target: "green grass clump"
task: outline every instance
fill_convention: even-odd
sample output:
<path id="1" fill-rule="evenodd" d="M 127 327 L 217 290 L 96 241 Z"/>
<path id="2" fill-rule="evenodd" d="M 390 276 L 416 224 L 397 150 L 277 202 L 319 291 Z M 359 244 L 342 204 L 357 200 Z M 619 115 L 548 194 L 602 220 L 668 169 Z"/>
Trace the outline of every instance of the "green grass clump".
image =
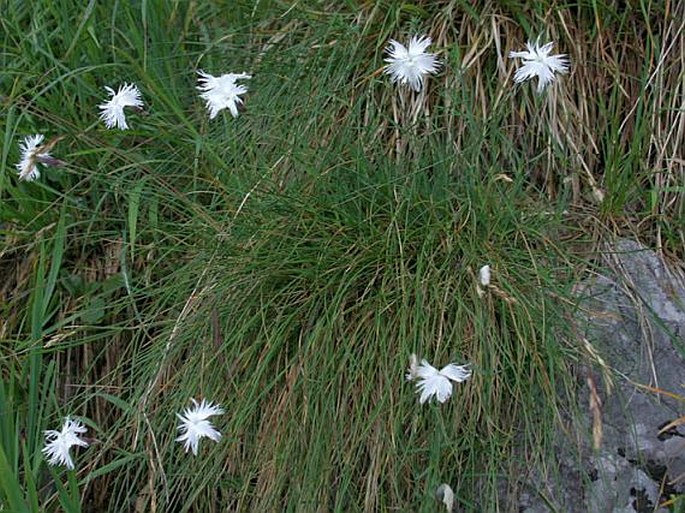
<path id="1" fill-rule="evenodd" d="M 231 227 L 231 235 L 197 269 L 208 269 L 194 313 L 183 321 L 185 335 L 169 351 L 169 390 L 177 407 L 187 401 L 182 392 L 191 388 L 220 399 L 233 414 L 225 428 L 229 438 L 226 456 L 210 463 L 219 475 L 228 464 L 230 475 L 240 476 L 239 490 L 262 508 L 271 509 L 281 501 L 295 505 L 327 504 L 332 510 L 353 510 L 361 504 L 383 510 L 406 504 L 421 505 L 442 480 L 455 484 L 467 500 L 485 484 L 495 487 L 495 476 L 507 466 L 500 458 L 519 434 L 531 448 L 541 443 L 545 435 L 531 429 L 554 421 L 556 394 L 563 386 L 569 350 L 551 331 L 561 327 L 550 291 L 561 292 L 556 273 L 567 274 L 552 244 L 544 238 L 550 221 L 531 210 L 514 212 L 482 205 L 477 194 L 512 199 L 512 188 L 492 183 L 475 190 L 465 185 L 460 174 L 442 171 L 383 169 L 362 162 L 291 196 L 267 192 L 251 198 Z M 402 381 L 412 351 L 435 362 L 472 361 L 476 377 L 458 389 L 448 405 L 419 407 L 413 385 Z M 485 261 L 494 263 L 496 282 L 505 299 L 490 293 L 482 299 L 476 294 L 475 273 Z M 202 489 L 200 482 L 191 481 L 190 489 Z M 167 418 L 169 433 L 175 419 Z M 171 459 L 179 447 L 170 447 Z"/>
<path id="2" fill-rule="evenodd" d="M 572 291 L 591 243 L 610 226 L 616 231 L 638 231 L 641 238 L 682 256 L 682 172 L 674 165 L 678 149 L 672 129 L 683 117 L 675 104 L 682 63 L 672 46 L 677 11 L 618 9 L 617 4 L 566 6 L 558 3 L 487 5 L 477 13 L 465 2 L 199 2 L 145 2 L 102 3 L 8 2 L 2 18 L 2 158 L 0 162 L 0 372 L 0 501 L 15 511 L 435 511 L 434 490 L 449 482 L 465 511 L 496 511 L 504 482 L 513 489 L 528 467 L 551 451 L 556 425 L 573 393 L 573 366 L 581 356 L 571 331 Z M 443 67 L 420 95 L 392 86 L 381 71 L 386 41 L 424 32 L 432 36 Z M 514 63 L 505 56 L 542 32 L 572 59 L 572 71 L 542 96 L 512 82 Z M 449 403 L 420 406 L 413 385 L 403 378 L 412 352 L 436 365 L 471 362 L 474 378 L 457 386 Z M 244 111 L 235 119 L 224 112 L 211 122 L 196 89 L 197 71 L 251 73 Z M 227 414 L 212 419 L 224 436 L 218 445 L 203 439 L 198 457 L 185 454 L 176 439 L 177 416 L 193 396 L 221 403 Z M 65 415 L 76 415 L 88 424 L 92 447 L 76 452 L 77 471 L 47 468 L 41 453 L 44 429 L 54 429 Z M 61 138 L 51 153 L 67 165 L 49 169 L 33 184 L 16 181 L 17 141 L 33 132 Z M 129 114 L 130 131 L 107 131 L 97 117 L 105 89 L 134 81 L 142 90 L 147 112 Z M 480 298 L 476 287 L 478 268 L 491 264 L 494 285 Z"/>

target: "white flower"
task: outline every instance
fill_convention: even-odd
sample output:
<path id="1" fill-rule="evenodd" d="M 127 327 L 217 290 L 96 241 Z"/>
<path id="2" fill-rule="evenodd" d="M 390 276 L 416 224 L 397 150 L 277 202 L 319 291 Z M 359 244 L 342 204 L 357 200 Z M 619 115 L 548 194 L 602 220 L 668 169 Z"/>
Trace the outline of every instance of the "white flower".
<path id="1" fill-rule="evenodd" d="M 109 129 L 116 127 L 122 130 L 128 129 L 124 111 L 124 107 L 132 107 L 141 110 L 144 104 L 141 97 L 141 93 L 135 84 L 123 84 L 116 93 L 112 88 L 105 86 L 105 88 L 111 96 L 110 100 L 98 106 L 102 111 L 100 117 Z"/>
<path id="2" fill-rule="evenodd" d="M 244 103 L 240 95 L 247 93 L 248 89 L 246 85 L 239 85 L 235 82 L 240 79 L 252 79 L 251 75 L 244 73 L 237 74 L 229 73 L 216 77 L 202 71 L 198 71 L 200 77 L 197 81 L 201 84 L 196 88 L 201 91 L 200 97 L 206 101 L 206 106 L 212 119 L 223 109 L 228 108 L 234 118 L 238 116 L 238 105 Z"/>
<path id="3" fill-rule="evenodd" d="M 52 139 L 47 143 L 43 144 L 44 137 L 41 133 L 31 136 L 27 136 L 20 144 L 21 157 L 20 162 L 16 165 L 19 175 L 20 180 L 32 181 L 40 177 L 40 172 L 37 165 L 38 163 L 49 166 L 61 166 L 65 163 L 49 155 L 50 151 L 58 141 L 62 139 L 62 136 L 56 137 Z"/>
<path id="4" fill-rule="evenodd" d="M 467 380 L 471 375 L 471 371 L 468 367 L 468 364 L 460 366 L 455 364 L 450 364 L 438 370 L 423 359 L 418 367 L 414 370 L 413 379 L 418 379 L 417 388 L 417 393 L 420 393 L 420 404 L 423 404 L 434 395 L 440 403 L 444 403 L 452 395 L 452 384 L 450 380 L 458 383 Z"/>
<path id="5" fill-rule="evenodd" d="M 452 513 L 454 510 L 454 493 L 451 487 L 448 484 L 444 483 L 437 488 L 436 493 L 436 497 L 445 507 L 448 513 Z"/>
<path id="6" fill-rule="evenodd" d="M 407 374 L 406 373 L 405 377 L 407 381 L 411 381 L 417 377 L 418 367 L 418 359 L 416 354 L 412 353 L 410 356 L 410 363 Z"/>
<path id="7" fill-rule="evenodd" d="M 433 74 L 437 72 L 440 65 L 435 54 L 425 53 L 425 51 L 432 42 L 431 38 L 426 36 L 419 37 L 415 36 L 411 38 L 408 49 L 400 43 L 391 39 L 386 51 L 390 56 L 384 60 L 388 63 L 384 68 L 385 73 L 391 75 L 393 82 L 398 82 L 403 85 L 407 84 L 416 91 L 420 91 L 423 85 L 424 75 L 429 73 Z"/>
<path id="8" fill-rule="evenodd" d="M 555 55 L 549 55 L 554 45 L 553 41 L 540 47 L 539 39 L 534 43 L 528 41 L 526 45 L 527 50 L 519 52 L 510 51 L 509 58 L 523 58 L 523 65 L 516 72 L 514 78 L 515 82 L 518 83 L 528 80 L 534 77 L 538 77 L 537 93 L 541 93 L 555 78 L 555 73 L 567 73 L 569 69 L 569 61 L 565 54 Z"/>
<path id="9" fill-rule="evenodd" d="M 183 415 L 177 414 L 181 422 L 177 429 L 182 433 L 175 441 L 183 442 L 186 453 L 190 447 L 194 455 L 197 455 L 199 441 L 202 437 L 206 437 L 216 442 L 221 438 L 220 432 L 216 430 L 208 419 L 211 416 L 223 414 L 224 410 L 218 405 L 214 405 L 204 399 L 199 405 L 195 399 L 191 399 L 195 407 L 185 409 Z"/>
<path id="10" fill-rule="evenodd" d="M 51 158 L 48 152 L 41 152 L 41 147 L 44 137 L 41 133 L 32 136 L 28 136 L 20 143 L 21 161 L 15 166 L 18 170 L 20 180 L 32 181 L 40 177 L 40 173 L 37 166 L 38 157 Z"/>
<path id="11" fill-rule="evenodd" d="M 491 277 L 491 272 L 490 265 L 483 265 L 479 270 L 479 282 L 476 286 L 479 297 L 483 297 L 485 292 L 480 286 L 486 287 L 490 287 Z"/>
<path id="12" fill-rule="evenodd" d="M 64 422 L 61 431 L 51 430 L 44 431 L 46 442 L 46 446 L 41 450 L 48 458 L 49 465 L 65 465 L 70 469 L 74 469 L 74 463 L 69 453 L 70 447 L 75 446 L 87 447 L 90 444 L 84 440 L 80 439 L 78 435 L 86 432 L 87 428 L 79 421 L 71 419 L 67 417 Z"/>
<path id="13" fill-rule="evenodd" d="M 490 286 L 491 276 L 491 272 L 490 265 L 485 265 L 480 268 L 479 273 L 479 280 L 481 285 L 485 287 Z"/>

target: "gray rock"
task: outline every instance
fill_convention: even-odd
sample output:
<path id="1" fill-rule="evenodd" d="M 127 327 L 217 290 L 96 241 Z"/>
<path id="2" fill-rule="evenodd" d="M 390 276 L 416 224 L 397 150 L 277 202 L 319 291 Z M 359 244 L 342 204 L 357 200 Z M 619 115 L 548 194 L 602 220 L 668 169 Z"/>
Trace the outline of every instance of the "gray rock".
<path id="1" fill-rule="evenodd" d="M 632 241 L 622 240 L 604 250 L 599 275 L 577 286 L 581 309 L 577 323 L 580 333 L 606 362 L 604 373 L 612 377 L 613 389 L 609 390 L 600 366 L 588 372 L 599 389 L 603 435 L 600 451 L 593 450 L 591 433 L 592 419 L 588 400 L 577 409 L 586 413 L 576 440 L 568 441 L 568 436 L 560 433 L 559 456 L 552 464 L 570 489 L 581 491 L 567 494 L 547 478 L 537 479 L 536 488 L 556 489 L 554 510 L 525 492 L 519 496 L 518 511 L 529 513 L 552 511 L 585 511 L 593 513 L 666 513 L 666 509 L 657 507 L 668 495 L 685 492 L 685 479 L 673 481 L 685 471 L 685 428 L 681 426 L 660 435 L 661 427 L 685 414 L 685 280 L 681 271 L 669 265 L 657 254 Z M 579 397 L 589 397 L 589 391 L 584 379 L 579 382 Z M 576 445 L 581 455 L 572 455 L 565 447 Z M 682 396 L 682 400 L 666 393 Z"/>
<path id="2" fill-rule="evenodd" d="M 661 435 L 659 431 L 663 426 L 685 414 L 685 359 L 683 355 L 685 348 L 685 286 L 682 274 L 671 268 L 655 253 L 632 241 L 622 240 L 605 252 L 606 274 L 584 284 L 582 302 L 585 307 L 585 337 L 605 355 L 606 361 L 615 372 L 615 390 L 604 398 L 602 413 L 604 433 L 604 449 L 626 460 L 634 468 L 641 469 L 655 481 L 672 480 L 685 470 L 685 429 L 679 427 Z M 655 489 L 645 485 L 646 492 L 656 504 L 660 481 Z M 671 491 L 683 492 L 685 482 L 673 484 Z M 660 391 L 683 396 L 681 401 Z"/>

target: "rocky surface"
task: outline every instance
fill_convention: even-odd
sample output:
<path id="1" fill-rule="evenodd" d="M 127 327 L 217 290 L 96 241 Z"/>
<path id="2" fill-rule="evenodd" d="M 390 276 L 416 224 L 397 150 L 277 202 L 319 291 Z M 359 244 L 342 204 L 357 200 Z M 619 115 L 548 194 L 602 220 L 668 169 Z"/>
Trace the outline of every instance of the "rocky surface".
<path id="1" fill-rule="evenodd" d="M 661 504 L 673 494 L 685 492 L 685 424 L 660 433 L 664 426 L 685 414 L 685 281 L 681 273 L 655 253 L 632 241 L 621 240 L 604 251 L 602 273 L 577 288 L 581 303 L 579 322 L 579 339 L 604 360 L 606 366 L 596 365 L 579 384 L 579 397 L 592 397 L 591 384 L 601 402 L 593 415 L 589 398 L 579 409 L 585 416 L 585 435 L 569 443 L 568 434 L 561 436 L 557 459 L 551 464 L 554 470 L 518 496 L 518 511 L 524 513 L 562 512 L 627 513 L 668 512 Z M 601 420 L 601 443 L 598 450 L 593 449 L 592 428 Z"/>

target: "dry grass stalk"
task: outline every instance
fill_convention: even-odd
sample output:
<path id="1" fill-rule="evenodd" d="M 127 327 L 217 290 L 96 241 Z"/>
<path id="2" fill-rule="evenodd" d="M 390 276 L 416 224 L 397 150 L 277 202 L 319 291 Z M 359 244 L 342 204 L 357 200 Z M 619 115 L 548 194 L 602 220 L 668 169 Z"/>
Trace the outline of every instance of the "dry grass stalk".
<path id="1" fill-rule="evenodd" d="M 593 423 L 592 427 L 593 441 L 594 450 L 598 450 L 601 446 L 603 433 L 602 426 L 602 401 L 598 392 L 594 379 L 591 374 L 588 374 L 586 381 L 590 392 L 589 403 L 589 408 L 592 415 Z"/>

